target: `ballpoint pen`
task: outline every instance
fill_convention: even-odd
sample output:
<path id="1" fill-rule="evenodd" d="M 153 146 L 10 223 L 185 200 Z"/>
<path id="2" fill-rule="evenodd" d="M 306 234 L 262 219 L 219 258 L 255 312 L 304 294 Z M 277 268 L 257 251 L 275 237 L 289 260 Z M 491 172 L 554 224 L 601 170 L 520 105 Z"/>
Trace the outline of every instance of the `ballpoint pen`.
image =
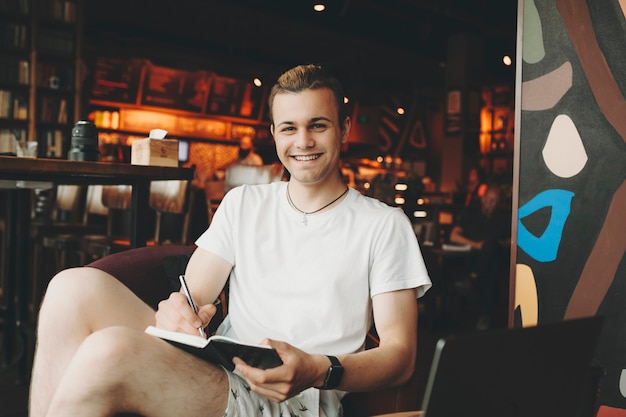
<path id="1" fill-rule="evenodd" d="M 181 284 L 181 286 L 190 305 L 195 314 L 197 314 L 198 310 L 196 305 L 192 297 L 186 282 L 184 275 L 180 274 L 182 275 L 179 275 L 179 279 Z M 198 329 L 198 330 L 200 334 L 203 338 L 207 338 L 204 330 L 202 326 L 201 325 Z"/>

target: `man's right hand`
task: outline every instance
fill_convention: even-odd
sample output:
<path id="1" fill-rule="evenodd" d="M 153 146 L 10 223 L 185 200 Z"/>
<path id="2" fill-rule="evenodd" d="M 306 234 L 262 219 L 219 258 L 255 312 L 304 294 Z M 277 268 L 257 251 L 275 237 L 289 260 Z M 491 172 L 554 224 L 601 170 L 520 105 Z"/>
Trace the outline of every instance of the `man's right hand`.
<path id="1" fill-rule="evenodd" d="M 166 299 L 161 301 L 155 314 L 156 326 L 163 329 L 197 335 L 199 326 L 205 328 L 218 310 L 214 304 L 209 304 L 198 306 L 198 314 L 196 315 L 189 304 L 185 295 L 180 292 L 174 292 Z"/>

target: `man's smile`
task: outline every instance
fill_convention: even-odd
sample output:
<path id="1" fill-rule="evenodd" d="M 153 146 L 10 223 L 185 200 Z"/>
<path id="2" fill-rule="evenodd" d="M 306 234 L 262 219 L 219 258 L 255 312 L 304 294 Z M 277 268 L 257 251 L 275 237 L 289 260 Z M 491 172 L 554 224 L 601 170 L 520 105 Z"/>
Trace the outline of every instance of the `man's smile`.
<path id="1" fill-rule="evenodd" d="M 292 157 L 297 161 L 309 161 L 317 159 L 321 156 L 320 154 L 317 154 L 313 155 L 296 155 Z"/>

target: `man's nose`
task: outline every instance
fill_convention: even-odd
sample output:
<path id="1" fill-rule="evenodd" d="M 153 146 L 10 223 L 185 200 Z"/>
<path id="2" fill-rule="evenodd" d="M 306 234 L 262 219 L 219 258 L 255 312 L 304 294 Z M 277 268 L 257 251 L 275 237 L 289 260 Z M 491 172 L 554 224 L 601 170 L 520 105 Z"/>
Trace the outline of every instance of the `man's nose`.
<path id="1" fill-rule="evenodd" d="M 297 135 L 295 142 L 295 146 L 300 149 L 305 149 L 313 147 L 315 143 L 313 138 L 311 134 L 306 130 L 301 130 Z"/>

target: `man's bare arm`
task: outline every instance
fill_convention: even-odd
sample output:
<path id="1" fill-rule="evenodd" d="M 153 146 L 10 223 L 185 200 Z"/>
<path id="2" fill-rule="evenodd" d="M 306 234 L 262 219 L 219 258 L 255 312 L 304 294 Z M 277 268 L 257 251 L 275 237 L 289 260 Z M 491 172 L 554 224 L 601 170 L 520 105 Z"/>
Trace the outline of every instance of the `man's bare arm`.
<path id="1" fill-rule="evenodd" d="M 157 326 L 169 330 L 183 331 L 194 335 L 199 327 L 206 327 L 217 310 L 213 303 L 218 297 L 226 282 L 232 267 L 229 263 L 214 254 L 198 248 L 194 252 L 190 259 L 185 272 L 185 277 L 192 297 L 198 309 L 197 314 L 192 311 L 187 298 L 181 291 L 170 294 L 169 298 L 160 302 L 155 316 Z"/>
<path id="2" fill-rule="evenodd" d="M 482 249 L 483 243 L 482 241 L 476 241 L 466 238 L 462 233 L 462 229 L 458 226 L 454 226 L 450 234 L 450 242 L 465 245 L 469 245 L 473 249 L 478 250 Z"/>
<path id="3" fill-rule="evenodd" d="M 194 252 L 187 266 L 185 274 L 188 285 L 193 294 L 194 299 L 199 306 L 212 303 L 216 300 L 223 289 L 233 266 L 223 259 L 198 247 Z"/>
<path id="4" fill-rule="evenodd" d="M 378 347 L 354 354 L 338 356 L 345 370 L 339 389 L 350 391 L 365 391 L 403 384 L 413 375 L 417 349 L 417 328 L 418 318 L 416 293 L 414 289 L 409 289 L 379 294 L 373 297 L 373 305 L 374 319 L 380 342 Z"/>
<path id="5" fill-rule="evenodd" d="M 380 341 L 379 347 L 357 353 L 337 356 L 341 362 L 345 370 L 340 384 L 337 389 L 349 391 L 369 391 L 402 384 L 412 376 L 415 365 L 417 342 L 417 303 L 415 290 L 411 289 L 380 294 L 373 298 L 374 317 Z M 236 359 L 237 369 L 247 378 L 252 390 L 274 401 L 280 402 L 310 387 L 321 386 L 330 364 L 325 355 L 317 354 L 308 354 L 286 343 L 267 339 L 265 342 L 277 349 L 283 361 L 283 366 L 267 370 L 253 368 Z"/>

